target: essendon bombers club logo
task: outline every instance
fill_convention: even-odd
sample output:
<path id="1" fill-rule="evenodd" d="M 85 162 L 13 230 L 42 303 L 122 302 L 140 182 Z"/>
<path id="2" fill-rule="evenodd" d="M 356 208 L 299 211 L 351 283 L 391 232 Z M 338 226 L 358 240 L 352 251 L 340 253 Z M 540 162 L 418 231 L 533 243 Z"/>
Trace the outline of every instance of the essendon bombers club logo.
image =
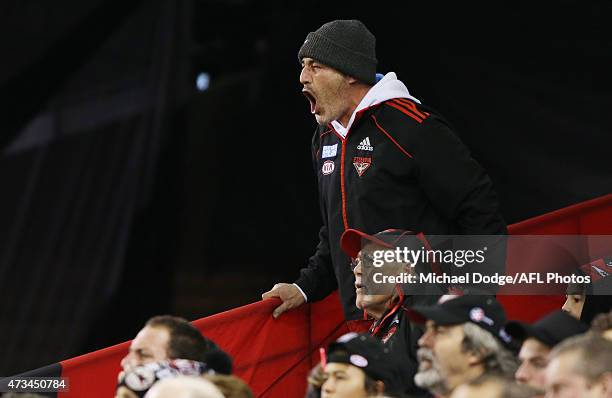
<path id="1" fill-rule="evenodd" d="M 323 175 L 327 175 L 331 174 L 334 170 L 335 166 L 333 161 L 329 160 L 327 161 L 325 161 L 322 166 L 322 173 Z"/>
<path id="2" fill-rule="evenodd" d="M 353 162 L 353 164 L 360 178 L 371 165 L 372 161 L 372 157 L 354 157 Z"/>

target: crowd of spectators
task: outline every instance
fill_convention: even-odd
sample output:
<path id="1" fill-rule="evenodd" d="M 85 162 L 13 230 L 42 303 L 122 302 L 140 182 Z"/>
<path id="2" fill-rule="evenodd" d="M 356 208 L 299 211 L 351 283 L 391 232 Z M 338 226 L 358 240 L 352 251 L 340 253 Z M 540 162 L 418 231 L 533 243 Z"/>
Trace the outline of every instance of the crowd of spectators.
<path id="1" fill-rule="evenodd" d="M 466 397 L 513 398 L 541 397 L 556 398 L 569 397 L 612 398 L 612 306 L 608 295 L 595 295 L 592 286 L 569 284 L 564 306 L 531 323 L 508 320 L 504 309 L 494 295 L 448 289 L 444 292 L 437 286 L 421 286 L 420 295 L 406 290 L 401 284 L 387 284 L 374 291 L 367 283 L 374 250 L 395 247 L 403 243 L 396 232 L 390 230 L 371 236 L 355 231 L 342 237 L 341 247 L 353 259 L 352 268 L 355 279 L 356 305 L 363 313 L 370 326 L 362 332 L 350 332 L 322 349 L 320 363 L 313 368 L 307 378 L 306 398 L 355 398 L 378 397 L 403 398 L 419 397 L 458 398 Z M 206 338 L 186 320 L 169 315 L 151 318 L 133 340 L 128 353 L 122 361 L 117 387 L 117 398 L 204 397 L 244 398 L 253 396 L 248 386 L 233 374 L 232 359 L 212 341 Z M 420 272 L 408 264 L 393 262 L 384 268 L 387 275 Z M 608 283 L 609 278 L 603 277 L 598 283 Z"/>
<path id="2" fill-rule="evenodd" d="M 413 297 L 397 287 L 371 293 L 362 285 L 363 267 L 372 249 L 367 242 L 363 249 L 345 247 L 356 260 L 353 265 L 356 282 L 356 305 L 372 323 L 368 332 L 346 334 L 322 349 L 320 361 L 308 374 L 305 398 L 359 398 L 376 397 L 403 398 L 420 397 L 455 398 L 478 397 L 497 398 L 562 397 L 612 398 L 612 316 L 610 296 L 592 297 L 578 286 L 569 286 L 565 305 L 533 322 L 508 321 L 502 304 L 492 295 L 457 293 Z M 248 385 L 234 374 L 233 358 L 185 319 L 168 315 L 152 317 L 132 340 L 128 352 L 121 361 L 121 370 L 117 378 L 115 398 L 250 398 L 254 396 Z M 40 397 L 35 394 L 6 393 L 3 398 Z M 402 264 L 395 264 L 398 272 L 407 270 Z"/>
<path id="3" fill-rule="evenodd" d="M 399 307 L 407 321 L 396 324 L 398 329 L 409 327 L 412 334 L 418 335 L 414 356 L 407 344 L 392 344 L 394 333 L 378 334 L 375 326 L 367 333 L 347 333 L 326 347 L 320 361 L 308 376 L 306 398 L 352 398 L 381 397 L 398 398 L 421 397 L 458 398 L 473 397 L 580 397 L 597 398 L 612 397 L 612 311 L 595 315 L 590 326 L 581 321 L 579 313 L 560 310 L 551 313 L 532 323 L 507 321 L 503 307 L 493 295 L 442 295 L 435 303 Z M 118 377 L 116 397 L 123 398 L 145 397 L 150 398 L 246 398 L 254 397 L 247 384 L 232 374 L 232 359 L 212 341 L 206 338 L 186 320 L 171 316 L 158 316 L 149 320 L 132 342 L 128 353 L 121 362 L 122 370 Z M 390 311 L 398 301 L 405 301 L 396 293 L 380 297 Z M 357 299 L 368 302 L 373 297 L 362 297 Z"/>

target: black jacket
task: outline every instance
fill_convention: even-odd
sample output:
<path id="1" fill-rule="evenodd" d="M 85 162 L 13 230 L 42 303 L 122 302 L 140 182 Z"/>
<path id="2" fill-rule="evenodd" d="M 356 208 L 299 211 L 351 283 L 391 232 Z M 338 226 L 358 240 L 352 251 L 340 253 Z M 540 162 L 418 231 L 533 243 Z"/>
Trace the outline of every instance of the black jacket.
<path id="1" fill-rule="evenodd" d="M 409 318 L 406 312 L 415 304 L 424 305 L 434 305 L 440 296 L 408 296 L 395 303 L 381 318 L 373 324 L 369 331 L 371 335 L 381 340 L 387 346 L 388 346 L 393 354 L 398 356 L 403 367 L 405 388 L 405 396 L 410 397 L 432 397 L 428 392 L 417 387 L 414 382 L 414 376 L 418 369 L 417 351 L 418 349 L 418 340 L 423 334 L 423 327 L 410 322 Z"/>
<path id="2" fill-rule="evenodd" d="M 354 277 L 349 266 L 350 260 L 340 248 L 340 238 L 345 229 L 353 228 L 372 234 L 391 228 L 408 230 L 430 234 L 506 234 L 506 225 L 498 210 L 498 201 L 490 179 L 445 121 L 432 110 L 405 99 L 393 99 L 359 111 L 345 140 L 330 126 L 317 128 L 312 141 L 313 162 L 318 178 L 318 185 L 323 224 L 319 234 L 320 241 L 314 254 L 296 282 L 311 301 L 321 300 L 338 287 L 346 319 L 358 319 L 361 315 L 355 306 Z"/>

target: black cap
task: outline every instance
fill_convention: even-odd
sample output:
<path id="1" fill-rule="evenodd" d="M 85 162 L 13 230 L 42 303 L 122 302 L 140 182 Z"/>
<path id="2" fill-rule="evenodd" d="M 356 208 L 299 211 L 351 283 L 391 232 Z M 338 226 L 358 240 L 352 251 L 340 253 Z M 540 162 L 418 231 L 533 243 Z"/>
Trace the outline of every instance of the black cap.
<path id="1" fill-rule="evenodd" d="M 360 368 L 368 376 L 373 379 L 382 381 L 385 385 L 385 393 L 392 395 L 401 395 L 404 389 L 402 378 L 403 376 L 402 365 L 398 358 L 379 340 L 367 334 L 348 333 L 340 337 L 337 341 L 330 344 L 328 348 L 327 357 L 327 363 L 345 363 Z"/>
<path id="2" fill-rule="evenodd" d="M 308 34 L 298 53 L 300 63 L 303 58 L 308 57 L 356 78 L 373 86 L 376 82 L 376 68 L 377 62 L 375 50 L 376 38 L 360 20 L 336 20 L 325 24 L 317 30 Z"/>
<path id="3" fill-rule="evenodd" d="M 468 322 L 473 323 L 487 331 L 497 338 L 507 347 L 512 348 L 512 339 L 505 331 L 503 327 L 506 323 L 505 311 L 499 302 L 493 296 L 471 295 L 464 295 L 444 300 L 446 296 L 437 304 L 430 306 L 422 306 L 416 305 L 410 309 L 409 314 L 412 320 L 416 322 L 424 323 L 426 319 L 432 320 L 437 324 L 442 326 L 462 324 Z"/>
<path id="4" fill-rule="evenodd" d="M 549 314 L 532 324 L 529 324 L 516 321 L 509 322 L 505 328 L 507 333 L 513 338 L 523 341 L 531 337 L 536 339 L 551 348 L 560 342 L 572 336 L 584 333 L 588 330 L 588 326 L 584 324 L 564 311 L 559 310 Z"/>

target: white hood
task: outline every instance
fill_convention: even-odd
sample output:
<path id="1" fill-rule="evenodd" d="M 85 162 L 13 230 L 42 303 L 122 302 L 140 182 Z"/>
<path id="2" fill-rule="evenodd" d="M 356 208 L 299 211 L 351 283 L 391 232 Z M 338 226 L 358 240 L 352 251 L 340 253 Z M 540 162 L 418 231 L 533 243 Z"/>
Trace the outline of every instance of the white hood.
<path id="1" fill-rule="evenodd" d="M 345 138 L 355 118 L 356 113 L 361 110 L 391 99 L 398 98 L 406 98 L 418 103 L 421 103 L 418 99 L 412 96 L 405 85 L 399 80 L 394 72 L 389 72 L 377 83 L 370 89 L 358 105 L 351 116 L 348 125 L 345 127 L 335 120 L 331 122 L 333 127 L 341 136 Z"/>

